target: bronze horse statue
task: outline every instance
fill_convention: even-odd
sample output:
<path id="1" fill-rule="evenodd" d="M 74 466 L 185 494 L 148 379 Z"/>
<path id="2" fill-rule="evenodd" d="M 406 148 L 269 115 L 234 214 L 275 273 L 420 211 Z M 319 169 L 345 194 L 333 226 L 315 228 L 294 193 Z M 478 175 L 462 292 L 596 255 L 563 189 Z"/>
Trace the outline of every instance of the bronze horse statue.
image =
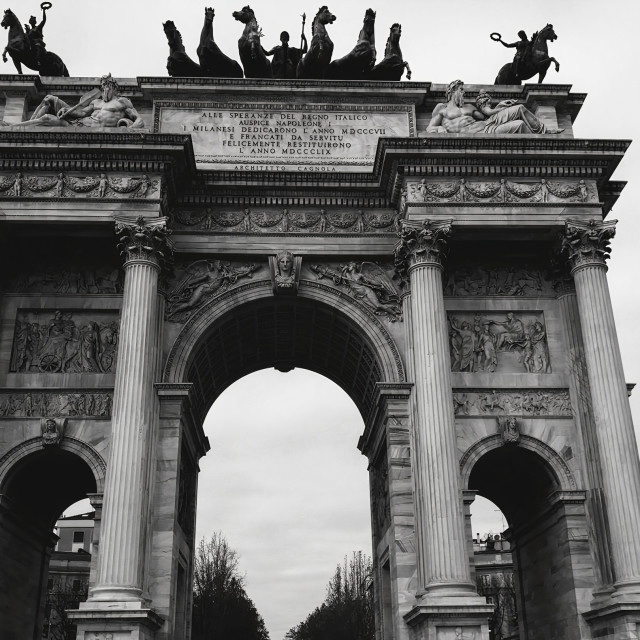
<path id="1" fill-rule="evenodd" d="M 517 76 L 514 72 L 513 67 L 513 63 L 507 63 L 501 68 L 494 82 L 495 85 L 519 85 L 522 80 L 527 80 L 538 74 L 538 83 L 542 83 L 552 62 L 554 63 L 556 72 L 558 72 L 560 67 L 558 61 L 554 58 L 549 56 L 548 52 L 547 41 L 555 41 L 557 37 L 551 24 L 547 24 L 542 30 L 533 34 L 530 53 L 519 63 Z"/>
<path id="2" fill-rule="evenodd" d="M 262 36 L 261 30 L 259 27 L 253 10 L 247 5 L 240 10 L 232 13 L 233 17 L 245 25 L 243 33 L 238 42 L 239 51 L 245 77 L 248 78 L 272 78 L 271 62 L 267 57 L 260 41 Z"/>
<path id="3" fill-rule="evenodd" d="M 68 77 L 69 73 L 65 65 L 59 56 L 50 51 L 43 51 L 39 65 L 36 49 L 25 32 L 18 18 L 11 10 L 7 9 L 4 13 L 0 26 L 9 29 L 7 45 L 4 50 L 2 56 L 3 61 L 7 63 L 7 54 L 11 57 L 18 73 L 22 75 L 22 65 L 37 72 L 42 76 L 57 76 Z M 43 14 L 47 7 L 44 2 Z"/>
<path id="4" fill-rule="evenodd" d="M 372 69 L 375 63 L 376 55 L 374 30 L 376 13 L 370 8 L 366 10 L 362 28 L 359 33 L 358 40 L 356 45 L 349 54 L 339 59 L 333 60 L 329 65 L 325 77 L 330 79 L 351 80 L 358 80 L 365 79 Z"/>
<path id="5" fill-rule="evenodd" d="M 193 61 L 186 53 L 181 35 L 173 21 L 169 20 L 162 25 L 167 38 L 170 49 L 170 54 L 167 60 L 167 70 L 170 76 L 175 77 L 201 77 L 205 75 L 200 65 Z"/>
<path id="6" fill-rule="evenodd" d="M 322 79 L 331 60 L 334 46 L 326 30 L 326 25 L 331 24 L 336 20 L 336 16 L 331 13 L 326 5 L 319 8 L 312 24 L 312 39 L 308 51 L 302 58 L 298 64 L 297 71 L 297 78 L 306 79 Z"/>
<path id="7" fill-rule="evenodd" d="M 403 60 L 402 53 L 399 45 L 399 41 L 401 36 L 401 25 L 395 22 L 390 29 L 390 34 L 386 44 L 384 58 L 379 64 L 375 65 L 367 77 L 372 80 L 389 81 L 400 81 L 406 68 L 407 73 L 406 76 L 407 80 L 411 80 L 411 71 L 408 62 Z"/>
<path id="8" fill-rule="evenodd" d="M 243 78 L 243 70 L 239 63 L 225 55 L 214 41 L 212 24 L 215 13 L 213 8 L 206 6 L 204 23 L 197 53 L 202 70 L 204 75 L 210 77 Z"/>

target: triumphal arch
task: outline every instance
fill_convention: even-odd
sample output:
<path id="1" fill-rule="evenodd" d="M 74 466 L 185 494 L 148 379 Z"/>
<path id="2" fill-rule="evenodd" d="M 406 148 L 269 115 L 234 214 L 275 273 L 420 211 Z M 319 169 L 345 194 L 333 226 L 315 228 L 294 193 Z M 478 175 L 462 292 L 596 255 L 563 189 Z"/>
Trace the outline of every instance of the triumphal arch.
<path id="1" fill-rule="evenodd" d="M 198 461 L 209 449 L 202 422 L 219 393 L 243 375 L 265 367 L 313 369 L 339 384 L 356 403 L 366 424 L 358 447 L 369 460 L 377 631 L 379 640 L 487 640 L 492 606 L 476 593 L 468 509 L 477 493 L 495 502 L 507 517 L 516 573 L 519 635 L 521 639 L 636 638 L 640 619 L 640 468 L 605 271 L 616 223 L 606 217 L 624 185 L 610 179 L 629 142 L 575 139 L 572 128 L 585 96 L 561 85 L 486 86 L 413 82 L 207 78 L 48 78 L 0 76 L 0 233 L 2 268 L 0 326 L 0 636 L 5 640 L 40 638 L 53 522 L 69 504 L 88 495 L 96 510 L 89 598 L 72 614 L 81 640 L 181 640 L 189 637 Z"/>

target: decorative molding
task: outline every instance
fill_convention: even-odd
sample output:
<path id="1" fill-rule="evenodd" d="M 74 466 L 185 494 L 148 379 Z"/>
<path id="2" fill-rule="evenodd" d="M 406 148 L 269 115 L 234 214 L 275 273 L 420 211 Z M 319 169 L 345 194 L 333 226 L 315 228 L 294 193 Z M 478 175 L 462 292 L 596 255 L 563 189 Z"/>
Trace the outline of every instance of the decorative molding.
<path id="1" fill-rule="evenodd" d="M 407 201 L 411 203 L 468 203 L 509 204 L 525 202 L 534 203 L 598 203 L 598 194 L 595 185 L 586 184 L 585 180 L 573 181 L 553 182 L 544 178 L 536 181 L 518 182 L 503 178 L 491 181 L 470 180 L 463 178 L 453 181 L 432 181 L 424 179 L 418 181 L 407 181 L 408 190 Z"/>
<path id="2" fill-rule="evenodd" d="M 319 280 L 327 279 L 337 286 L 345 287 L 349 294 L 370 308 L 377 315 L 381 315 L 391 322 L 402 320 L 402 308 L 399 295 L 393 280 L 391 265 L 382 265 L 372 262 L 350 262 L 345 264 L 315 264 L 310 267 Z"/>
<path id="3" fill-rule="evenodd" d="M 454 412 L 457 418 L 476 417 L 516 416 L 525 417 L 573 417 L 572 408 L 568 389 L 541 389 L 537 388 L 519 389 L 463 389 L 459 388 L 453 390 L 453 396 Z"/>
<path id="4" fill-rule="evenodd" d="M 194 210 L 175 210 L 172 214 L 172 218 L 177 224 L 177 228 L 191 228 L 204 231 L 232 233 L 294 233 L 298 234 L 373 233 L 394 233 L 397 229 L 399 222 L 397 213 L 393 211 L 378 211 L 352 210 L 347 211 L 307 210 L 300 211 L 284 209 L 279 212 L 254 212 L 248 208 L 238 211 L 219 211 L 208 208 Z"/>
<path id="5" fill-rule="evenodd" d="M 18 311 L 14 335 L 13 348 L 9 372 L 16 373 L 110 373 L 115 372 L 119 331 L 118 311 L 84 311 L 32 309 Z"/>
<path id="6" fill-rule="evenodd" d="M 112 392 L 91 392 L 70 390 L 44 391 L 32 391 L 16 390 L 12 392 L 5 389 L 0 394 L 0 417 L 12 418 L 61 417 L 94 417 L 107 418 L 111 417 L 112 397 Z"/>
<path id="7" fill-rule="evenodd" d="M 606 261 L 610 256 L 610 241 L 615 235 L 616 220 L 601 222 L 593 219 L 587 222 L 576 220 L 566 220 L 564 232 L 561 236 L 561 246 L 560 250 L 568 262 L 572 271 L 587 266 L 606 266 Z"/>
<path id="8" fill-rule="evenodd" d="M 158 266 L 162 272 L 169 272 L 173 262 L 173 244 L 169 237 L 172 232 L 167 227 L 168 218 L 164 217 L 152 219 L 146 219 L 141 216 L 134 222 L 129 218 L 115 218 L 116 235 L 118 236 L 118 245 L 125 269 L 131 262 L 150 262 Z"/>
<path id="9" fill-rule="evenodd" d="M 35 175 L 24 175 L 21 171 L 14 174 L 0 174 L 0 197 L 76 198 L 119 199 L 123 198 L 141 200 L 149 199 L 154 193 L 159 192 L 160 180 L 156 179 L 151 179 L 145 174 L 139 177 L 130 177 L 125 175 L 113 176 L 102 173 L 97 176 L 73 176 L 62 172 L 53 176 L 39 174 Z"/>

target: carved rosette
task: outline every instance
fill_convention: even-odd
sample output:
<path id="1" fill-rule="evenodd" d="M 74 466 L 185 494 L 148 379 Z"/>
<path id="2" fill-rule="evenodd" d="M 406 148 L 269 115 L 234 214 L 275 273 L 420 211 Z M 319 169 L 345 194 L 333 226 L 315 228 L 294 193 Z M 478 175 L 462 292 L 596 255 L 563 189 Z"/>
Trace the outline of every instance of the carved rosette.
<path id="1" fill-rule="evenodd" d="M 167 218 L 165 217 L 148 220 L 141 216 L 134 222 L 128 218 L 116 218 L 116 233 L 119 239 L 118 246 L 125 267 L 134 262 L 146 262 L 158 267 L 161 272 L 170 272 L 173 261 L 173 244 L 169 237 L 172 231 L 167 228 Z"/>
<path id="2" fill-rule="evenodd" d="M 565 230 L 561 238 L 561 252 L 567 260 L 572 273 L 583 267 L 590 266 L 606 267 L 606 261 L 610 256 L 610 241 L 614 237 L 616 221 L 600 222 L 593 220 L 586 222 L 575 220 L 566 220 Z"/>
<path id="3" fill-rule="evenodd" d="M 397 273 L 405 280 L 411 268 L 423 264 L 435 265 L 442 268 L 446 257 L 449 238 L 452 232 L 452 220 L 444 221 L 435 221 L 425 220 L 421 223 L 409 221 L 402 221 L 402 226 L 398 235 L 400 239 L 394 250 L 394 263 Z"/>

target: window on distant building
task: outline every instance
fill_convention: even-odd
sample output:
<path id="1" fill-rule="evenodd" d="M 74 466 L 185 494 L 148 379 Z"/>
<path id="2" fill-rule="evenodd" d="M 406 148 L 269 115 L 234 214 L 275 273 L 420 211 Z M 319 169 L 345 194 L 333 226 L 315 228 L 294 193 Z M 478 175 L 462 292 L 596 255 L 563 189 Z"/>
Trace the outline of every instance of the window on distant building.
<path id="1" fill-rule="evenodd" d="M 73 535 L 72 552 L 78 552 L 79 550 L 83 550 L 84 546 L 84 542 L 85 532 L 83 531 L 73 531 Z"/>

